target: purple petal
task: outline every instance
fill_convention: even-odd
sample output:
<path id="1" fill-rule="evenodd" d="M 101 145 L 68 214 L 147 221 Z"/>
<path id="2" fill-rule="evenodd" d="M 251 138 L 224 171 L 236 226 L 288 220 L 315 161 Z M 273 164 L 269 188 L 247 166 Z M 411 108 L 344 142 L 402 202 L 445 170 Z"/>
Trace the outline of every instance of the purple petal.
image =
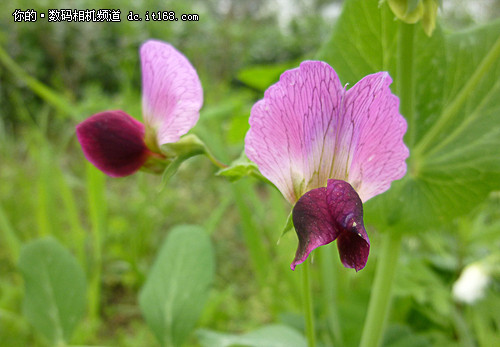
<path id="1" fill-rule="evenodd" d="M 169 44 L 154 40 L 150 40 L 143 44 L 140 50 L 142 70 L 143 106 L 143 114 L 147 130 L 155 132 L 158 146 L 167 143 L 175 142 L 195 125 L 199 117 L 199 111 L 203 103 L 203 93 L 200 81 L 195 70 L 186 57 Z"/>
<path id="2" fill-rule="evenodd" d="M 286 71 L 281 75 L 280 81 L 270 87 L 265 93 L 264 98 L 253 106 L 249 122 L 251 127 L 245 139 L 245 150 L 248 157 L 257 164 L 262 174 L 277 186 L 290 203 L 295 203 L 306 191 L 326 185 L 327 179 L 331 177 L 345 178 L 347 170 L 345 161 L 335 159 L 335 151 L 344 151 L 344 140 L 336 141 L 342 127 L 341 108 L 344 91 L 334 70 L 327 63 L 315 61 L 305 61 L 298 68 Z"/>
<path id="3" fill-rule="evenodd" d="M 389 189 L 391 182 L 403 177 L 406 172 L 406 165 L 405 160 L 410 152 L 403 142 L 403 137 L 407 128 L 407 123 L 398 111 L 399 99 L 391 93 L 389 86 L 392 81 L 388 73 L 381 72 L 367 76 L 360 81 L 346 93 L 345 102 L 345 116 L 356 125 L 356 133 L 353 137 L 352 144 L 352 162 L 350 167 L 348 180 L 356 190 L 363 202 Z"/>
<path id="4" fill-rule="evenodd" d="M 327 190 L 328 196 L 328 202 L 333 219 L 341 231 L 337 239 L 337 244 L 341 260 L 344 266 L 348 268 L 353 268 L 358 271 L 364 268 L 366 264 L 370 247 L 370 243 L 363 222 L 363 209 L 362 202 L 358 194 L 349 183 L 339 180 L 328 180 Z"/>
<path id="5" fill-rule="evenodd" d="M 366 264 L 370 247 L 369 240 L 363 222 L 363 212 L 362 203 L 358 195 L 349 183 L 341 180 L 328 180 L 327 187 L 322 187 L 311 190 L 304 194 L 297 202 L 293 210 L 293 221 L 299 240 L 299 244 L 295 258 L 291 265 L 292 271 L 299 264 L 305 261 L 311 251 L 318 247 L 329 243 L 337 239 L 338 248 L 341 260 L 345 267 L 354 268 L 359 272 Z"/>
<path id="6" fill-rule="evenodd" d="M 291 265 L 291 269 L 294 270 L 297 264 L 304 262 L 312 250 L 318 247 L 329 243 L 333 241 L 338 237 L 339 231 L 334 223 L 329 209 L 329 205 L 327 201 L 327 188 L 321 187 L 306 192 L 297 202 L 293 209 L 292 215 L 294 225 L 299 241 L 299 245 L 294 260 Z"/>
<path id="7" fill-rule="evenodd" d="M 137 171 L 144 164 L 148 157 L 149 151 L 144 142 L 144 125 L 124 112 L 119 110 L 114 111 L 107 111 L 94 115 L 77 125 L 76 130 L 77 137 L 86 158 L 99 169 L 108 175 L 114 177 L 121 177 L 129 175 Z"/>
<path id="8" fill-rule="evenodd" d="M 262 174 L 277 186 L 289 202 L 293 203 L 307 191 L 326 185 L 327 179 L 332 178 L 348 181 L 358 192 L 363 202 L 387 190 L 393 180 L 401 178 L 406 172 L 405 160 L 409 153 L 403 142 L 403 136 L 406 131 L 406 121 L 398 112 L 399 100 L 390 90 L 391 77 L 385 72 L 367 76 L 346 92 L 342 87 L 334 70 L 325 62 L 305 61 L 298 68 L 284 72 L 279 81 L 266 91 L 263 99 L 256 103 L 252 109 L 249 122 L 251 127 L 246 137 L 245 151 L 248 157 L 257 164 Z"/>

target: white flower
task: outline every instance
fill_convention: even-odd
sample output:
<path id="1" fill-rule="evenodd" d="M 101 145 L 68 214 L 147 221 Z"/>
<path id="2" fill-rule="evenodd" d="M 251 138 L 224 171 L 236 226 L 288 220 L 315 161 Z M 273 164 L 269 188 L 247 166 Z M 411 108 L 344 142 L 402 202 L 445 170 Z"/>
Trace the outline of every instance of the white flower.
<path id="1" fill-rule="evenodd" d="M 484 293 L 490 279 L 487 269 L 479 263 L 474 263 L 465 267 L 458 280 L 454 283 L 452 291 L 454 298 L 458 301 L 463 302 L 468 304 L 472 304 L 484 296 Z"/>

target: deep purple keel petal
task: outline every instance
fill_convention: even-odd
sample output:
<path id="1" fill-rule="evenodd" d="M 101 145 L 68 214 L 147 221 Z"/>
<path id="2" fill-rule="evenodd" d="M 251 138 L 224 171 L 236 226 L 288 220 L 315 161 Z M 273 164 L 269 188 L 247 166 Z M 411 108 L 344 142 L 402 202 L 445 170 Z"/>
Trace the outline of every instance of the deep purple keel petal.
<path id="1" fill-rule="evenodd" d="M 342 264 L 347 268 L 353 268 L 358 271 L 364 268 L 367 262 L 370 248 L 370 244 L 364 226 L 353 228 L 349 231 L 341 234 L 337 239 L 337 246 Z"/>
<path id="2" fill-rule="evenodd" d="M 86 158 L 99 169 L 108 175 L 114 177 L 121 177 L 133 174 L 144 164 L 148 157 L 149 151 L 144 142 L 144 125 L 124 112 L 119 110 L 114 111 L 105 111 L 92 116 L 76 126 L 76 131 L 77 137 Z"/>
<path id="3" fill-rule="evenodd" d="M 291 269 L 294 270 L 297 264 L 304 262 L 310 253 L 317 247 L 328 244 L 336 239 L 338 235 L 338 231 L 332 219 L 327 200 L 327 188 L 321 187 L 306 192 L 297 202 L 293 209 L 292 216 L 295 229 L 299 240 L 299 244 L 296 253 L 295 258 L 291 265 Z"/>
<path id="4" fill-rule="evenodd" d="M 357 272 L 366 265 L 370 244 L 363 222 L 363 211 L 361 199 L 349 183 L 341 180 L 329 179 L 326 187 L 322 187 L 310 190 L 299 199 L 293 210 L 293 221 L 299 240 L 299 245 L 294 259 L 291 265 L 292 271 L 299 264 L 305 261 L 309 254 L 316 248 L 329 243 L 337 239 L 340 257 L 344 267 L 355 268 Z"/>
<path id="5" fill-rule="evenodd" d="M 353 268 L 359 271 L 365 267 L 369 253 L 370 245 L 363 221 L 363 211 L 362 202 L 359 196 L 349 183 L 341 180 L 336 180 L 330 179 L 327 184 L 328 204 L 331 209 L 330 211 L 337 226 L 341 231 L 337 239 L 337 244 L 341 261 L 346 268 Z"/>

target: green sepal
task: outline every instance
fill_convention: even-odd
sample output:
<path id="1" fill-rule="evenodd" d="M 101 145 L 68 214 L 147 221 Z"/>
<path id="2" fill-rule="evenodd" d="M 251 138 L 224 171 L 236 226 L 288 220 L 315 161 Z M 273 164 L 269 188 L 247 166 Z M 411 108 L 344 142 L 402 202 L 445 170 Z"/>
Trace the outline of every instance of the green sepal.
<path id="1" fill-rule="evenodd" d="M 149 156 L 147 160 L 140 169 L 142 171 L 154 174 L 160 174 L 164 171 L 167 166 L 169 166 L 172 161 L 172 158 L 169 158 L 163 157 L 155 153 L 154 154 Z"/>
<path id="2" fill-rule="evenodd" d="M 280 238 L 290 231 L 290 230 L 294 229 L 293 216 L 293 209 L 292 209 L 289 214 L 287 218 L 286 222 L 283 228 L 281 233 Z"/>
<path id="3" fill-rule="evenodd" d="M 269 182 L 260 172 L 256 164 L 249 160 L 243 151 L 239 157 L 235 160 L 227 167 L 218 171 L 216 175 L 220 176 L 224 176 L 228 178 L 232 182 L 233 182 L 247 176 L 252 176 L 257 178 L 269 184 Z"/>
<path id="4" fill-rule="evenodd" d="M 159 191 L 162 191 L 176 172 L 177 172 L 180 166 L 184 161 L 193 156 L 196 155 L 195 153 L 194 155 L 188 156 L 180 156 L 171 161 L 170 162 L 166 167 L 163 172 Z"/>
<path id="5" fill-rule="evenodd" d="M 189 157 L 200 154 L 205 154 L 207 151 L 206 146 L 197 136 L 193 134 L 189 134 L 180 138 L 177 142 L 163 144 L 160 149 L 163 154 L 168 158 L 173 158 L 180 157 L 188 155 Z"/>

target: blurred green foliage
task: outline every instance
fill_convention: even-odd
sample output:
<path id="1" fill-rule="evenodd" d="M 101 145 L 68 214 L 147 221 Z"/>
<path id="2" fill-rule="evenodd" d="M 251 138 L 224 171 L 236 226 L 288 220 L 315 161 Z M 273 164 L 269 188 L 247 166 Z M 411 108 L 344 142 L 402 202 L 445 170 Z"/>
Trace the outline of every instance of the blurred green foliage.
<path id="1" fill-rule="evenodd" d="M 293 232 L 282 237 L 276 245 L 290 209 L 279 192 L 249 177 L 235 184 L 215 175 L 216 171 L 205 158 L 195 157 L 185 162 L 163 191 L 157 192 L 162 178 L 142 173 L 112 181 L 86 163 L 74 135 L 74 125 L 91 114 L 107 109 L 122 109 L 140 119 L 141 115 L 141 83 L 138 48 L 145 39 L 155 38 L 170 42 L 186 55 L 199 72 L 204 88 L 205 102 L 199 122 L 193 130 L 221 160 L 227 163 L 239 157 L 252 104 L 283 70 L 297 65 L 300 60 L 314 58 L 335 23 L 321 15 L 329 5 L 328 1 L 297 2 L 299 14 L 285 28 L 266 1 L 144 1 L 127 3 L 111 0 L 99 3 L 99 8 L 122 9 L 122 23 L 49 23 L 39 19 L 37 23 L 13 23 L 14 8 L 42 10 L 63 8 L 60 2 L 22 0 L 4 6 L 0 19 L 0 46 L 23 72 L 42 84 L 29 83 L 0 62 L 0 274 L 0 346 L 46 346 L 44 340 L 22 312 L 24 292 L 19 260 L 22 246 L 39 237 L 52 236 L 73 253 L 85 273 L 88 285 L 86 315 L 78 325 L 70 343 L 91 345 L 148 346 L 157 343 L 140 312 L 138 296 L 166 234 L 176 225 L 188 223 L 202 225 L 212 238 L 217 266 L 215 280 L 199 322 L 201 342 L 191 335 L 186 344 L 195 345 L 223 336 L 216 332 L 230 333 L 232 341 L 258 341 L 261 326 L 275 322 L 288 326 L 265 329 L 265 334 L 288 329 L 303 330 L 297 274 L 288 270 L 297 244 Z M 500 305 L 498 267 L 484 298 L 471 307 L 454 301 L 450 290 L 464 266 L 498 253 L 500 242 L 500 199 L 493 193 L 488 200 L 475 208 L 473 212 L 425 233 L 414 233 L 405 240 L 396 285 L 396 297 L 384 346 L 474 345 L 485 346 L 498 341 Z M 357 275 L 341 267 L 334 244 L 316 251 L 313 275 L 318 334 L 324 345 L 357 346 L 360 336 L 360 324 L 365 316 L 380 235 L 371 227 L 372 254 L 365 270 Z M 137 13 L 160 10 L 199 14 L 200 22 L 130 22 L 124 19 L 130 9 Z M 64 2 L 64 8 L 95 8 L 95 4 L 82 0 Z M 448 19 L 449 26 L 472 22 L 461 16 L 458 21 Z M 52 98 L 47 99 L 46 87 Z"/>

